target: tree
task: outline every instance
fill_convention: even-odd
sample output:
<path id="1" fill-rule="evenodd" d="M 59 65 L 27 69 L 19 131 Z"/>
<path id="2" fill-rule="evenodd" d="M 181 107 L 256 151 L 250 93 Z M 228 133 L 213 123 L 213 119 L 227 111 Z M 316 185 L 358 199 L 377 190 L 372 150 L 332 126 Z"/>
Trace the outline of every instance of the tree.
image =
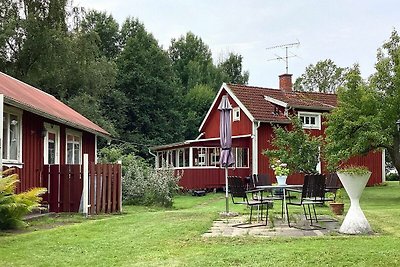
<path id="1" fill-rule="evenodd" d="M 128 123 L 119 126 L 124 135 L 125 140 L 138 143 L 153 145 L 176 141 L 182 139 L 182 127 L 181 114 L 182 106 L 180 86 L 167 53 L 160 48 L 157 42 L 151 34 L 146 31 L 143 25 L 134 19 L 128 19 L 122 26 L 123 38 L 125 45 L 117 60 L 118 73 L 117 84 L 117 89 L 125 95 L 127 100 L 126 109 L 126 114 L 129 119 Z M 138 151 L 140 155 L 149 155 L 147 150 Z"/>
<path id="2" fill-rule="evenodd" d="M 326 150 L 333 168 L 344 163 L 349 157 L 367 153 L 374 150 L 382 148 L 386 148 L 395 167 L 400 173 L 400 137 L 399 132 L 396 126 L 396 122 L 399 118 L 400 114 L 400 39 L 397 32 L 393 31 L 389 40 L 378 51 L 376 67 L 376 73 L 372 75 L 368 83 L 362 81 L 359 72 L 352 72 L 351 77 L 345 85 L 338 93 L 338 107 L 328 116 L 328 120 L 326 132 L 327 136 L 327 141 Z"/>
<path id="3" fill-rule="evenodd" d="M 315 65 L 311 64 L 306 68 L 306 72 L 296 79 L 294 86 L 295 90 L 302 91 L 320 92 L 327 93 L 335 93 L 338 87 L 340 87 L 344 82 L 346 78 L 349 68 L 345 68 L 339 67 L 330 59 L 319 61 Z"/>
<path id="4" fill-rule="evenodd" d="M 224 77 L 223 81 L 228 83 L 243 84 L 247 84 L 248 82 L 249 76 L 249 72 L 247 71 L 242 71 L 242 62 L 243 58 L 240 54 L 229 53 L 229 56 L 218 64 L 218 69 L 222 72 Z"/>
<path id="5" fill-rule="evenodd" d="M 185 36 L 181 36 L 178 40 L 172 39 L 168 52 L 169 57 L 172 60 L 173 66 L 181 82 L 184 89 L 184 93 L 186 93 L 196 85 L 203 84 L 211 86 L 211 88 L 219 88 L 221 81 L 216 81 L 217 73 L 216 67 L 214 66 L 211 51 L 207 45 L 203 42 L 201 38 L 196 36 L 193 33 L 189 32 Z"/>
<path id="6" fill-rule="evenodd" d="M 106 56 L 109 59 L 114 59 L 118 54 L 120 50 L 119 45 L 119 25 L 112 16 L 104 12 L 99 12 L 94 10 L 90 10 L 86 15 L 80 25 L 82 32 L 87 33 L 96 33 L 99 39 L 99 43 L 98 45 L 102 55 Z"/>
<path id="7" fill-rule="evenodd" d="M 263 151 L 263 154 L 272 159 L 280 160 L 282 163 L 286 163 L 291 173 L 301 172 L 302 173 L 316 173 L 316 167 L 319 161 L 319 149 L 321 145 L 321 138 L 313 136 L 305 132 L 300 121 L 297 117 L 294 116 L 290 118 L 292 125 L 291 129 L 285 129 L 281 127 L 275 127 L 273 131 L 275 135 L 271 142 L 273 149 L 268 149 Z"/>
<path id="8" fill-rule="evenodd" d="M 191 89 L 184 98 L 185 112 L 186 115 L 185 120 L 185 131 L 184 133 L 185 139 L 194 139 L 198 134 L 198 127 L 204 118 L 215 96 L 215 94 L 211 87 L 206 85 L 197 85 Z"/>

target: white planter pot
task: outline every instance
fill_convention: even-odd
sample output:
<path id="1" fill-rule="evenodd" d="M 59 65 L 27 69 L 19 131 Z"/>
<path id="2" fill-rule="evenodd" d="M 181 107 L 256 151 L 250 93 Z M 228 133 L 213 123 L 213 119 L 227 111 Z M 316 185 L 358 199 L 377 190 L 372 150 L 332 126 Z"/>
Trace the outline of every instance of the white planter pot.
<path id="1" fill-rule="evenodd" d="M 286 185 L 287 176 L 276 176 L 277 181 L 278 185 Z"/>
<path id="2" fill-rule="evenodd" d="M 373 232 L 363 212 L 360 207 L 359 200 L 371 174 L 370 172 L 364 175 L 356 175 L 345 173 L 337 172 L 338 176 L 350 199 L 350 207 L 342 224 L 339 230 L 340 233 L 351 234 L 367 234 Z"/>

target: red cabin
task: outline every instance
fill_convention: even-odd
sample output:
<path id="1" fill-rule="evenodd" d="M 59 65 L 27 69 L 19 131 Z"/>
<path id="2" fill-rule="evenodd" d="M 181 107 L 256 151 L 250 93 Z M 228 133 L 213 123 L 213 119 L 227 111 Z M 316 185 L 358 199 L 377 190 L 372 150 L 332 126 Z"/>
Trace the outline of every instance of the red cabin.
<path id="1" fill-rule="evenodd" d="M 227 84 L 222 85 L 214 100 L 199 129 L 200 134 L 196 139 L 178 143 L 160 146 L 153 148 L 156 153 L 156 169 L 171 166 L 177 171 L 182 172 L 181 186 L 190 189 L 215 188 L 223 187 L 225 183 L 224 169 L 219 166 L 220 141 L 219 136 L 219 127 L 220 113 L 217 109 L 223 95 L 227 95 L 232 106 L 232 145 L 235 158 L 236 166 L 229 169 L 229 175 L 248 176 L 252 174 L 267 173 L 274 178 L 273 170 L 269 166 L 269 159 L 261 153 L 269 147 L 274 125 L 288 125 L 290 122 L 288 118 L 289 114 L 295 114 L 302 120 L 304 128 L 314 135 L 318 136 L 324 134 L 323 114 L 335 108 L 337 100 L 336 94 L 329 94 L 309 92 L 299 92 L 293 91 L 292 86 L 291 74 L 284 74 L 279 76 L 280 89 L 254 87 L 245 85 Z M 368 185 L 384 182 L 384 174 L 385 158 L 383 152 L 371 152 L 366 156 L 353 158 L 350 162 L 355 165 L 366 165 L 372 172 Z M 288 183 L 302 183 L 303 175 L 295 174 L 288 177 Z M 326 167 L 322 160 L 317 166 L 317 170 L 326 173 Z"/>
<path id="2" fill-rule="evenodd" d="M 40 90 L 0 72 L 0 110 L 3 114 L 3 121 L 0 125 L 0 131 L 2 163 L 3 167 L 17 167 L 21 182 L 18 185 L 18 192 L 34 187 L 43 187 L 42 174 L 44 164 L 82 164 L 83 154 L 88 154 L 89 162 L 96 162 L 97 136 L 110 137 L 109 133 L 63 103 L 52 96 Z"/>

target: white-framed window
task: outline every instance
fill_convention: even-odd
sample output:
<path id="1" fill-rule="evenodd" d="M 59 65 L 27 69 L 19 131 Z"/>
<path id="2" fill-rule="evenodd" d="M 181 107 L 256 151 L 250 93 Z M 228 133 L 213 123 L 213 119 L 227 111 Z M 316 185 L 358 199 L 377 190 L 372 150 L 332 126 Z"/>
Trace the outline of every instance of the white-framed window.
<path id="1" fill-rule="evenodd" d="M 233 148 L 232 150 L 234 154 L 235 161 L 236 167 L 248 167 L 249 165 L 249 152 L 248 148 L 236 147 L 237 148 Z"/>
<path id="2" fill-rule="evenodd" d="M 60 162 L 59 158 L 60 150 L 60 128 L 59 126 L 47 123 L 44 123 L 45 134 L 44 139 L 44 164 L 59 164 Z"/>
<path id="3" fill-rule="evenodd" d="M 220 155 L 220 148 L 211 148 L 209 149 L 210 155 L 210 166 L 217 166 L 219 165 Z"/>
<path id="4" fill-rule="evenodd" d="M 66 132 L 66 164 L 81 164 L 82 158 L 82 133 L 80 132 L 75 131 L 67 129 Z"/>
<path id="5" fill-rule="evenodd" d="M 233 121 L 240 121 L 240 107 L 236 107 L 234 108 L 233 109 Z"/>
<path id="6" fill-rule="evenodd" d="M 207 148 L 198 148 L 198 166 L 206 166 L 207 164 L 207 160 L 206 162 L 207 156 Z"/>
<path id="7" fill-rule="evenodd" d="M 22 110 L 17 109 L 12 107 L 5 106 L 3 114 L 3 139 L 2 143 L 3 149 L 3 153 L 2 158 L 3 156 L 4 163 L 10 162 L 11 163 L 22 163 Z"/>
<path id="8" fill-rule="evenodd" d="M 298 112 L 298 117 L 299 117 L 301 122 L 304 129 L 316 129 L 321 130 L 321 115 L 320 113 L 306 112 Z"/>

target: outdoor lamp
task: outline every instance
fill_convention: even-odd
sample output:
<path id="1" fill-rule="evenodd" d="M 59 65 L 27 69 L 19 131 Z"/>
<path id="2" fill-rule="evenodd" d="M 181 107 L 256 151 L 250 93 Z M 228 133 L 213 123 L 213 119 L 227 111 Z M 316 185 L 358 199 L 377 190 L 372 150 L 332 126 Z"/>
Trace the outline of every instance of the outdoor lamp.
<path id="1" fill-rule="evenodd" d="M 400 130 L 400 119 L 396 121 L 397 129 L 399 132 Z"/>

